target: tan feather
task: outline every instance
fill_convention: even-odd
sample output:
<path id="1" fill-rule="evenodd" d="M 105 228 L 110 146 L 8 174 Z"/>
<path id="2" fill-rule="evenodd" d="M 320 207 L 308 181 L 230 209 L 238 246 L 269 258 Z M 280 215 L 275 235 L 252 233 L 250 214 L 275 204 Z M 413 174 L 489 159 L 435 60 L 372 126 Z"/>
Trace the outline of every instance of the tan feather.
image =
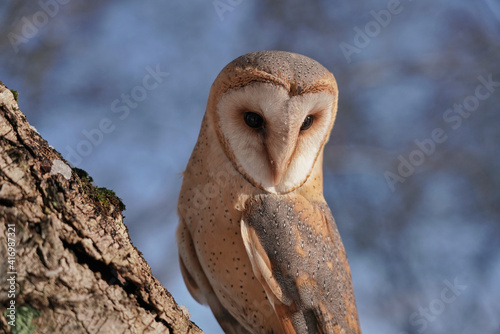
<path id="1" fill-rule="evenodd" d="M 359 325 L 347 258 L 334 221 L 323 197 L 322 163 L 324 146 L 328 139 L 336 116 L 338 97 L 337 85 L 332 74 L 314 60 L 301 55 L 277 51 L 262 51 L 248 54 L 234 60 L 223 69 L 212 86 L 197 142 L 184 173 L 178 205 L 180 221 L 177 233 L 181 270 L 189 290 L 197 301 L 208 304 L 226 333 L 360 333 Z M 245 122 L 245 115 L 248 111 L 262 116 L 262 127 L 254 128 Z M 306 118 L 313 119 L 312 125 L 302 132 L 302 124 Z"/>

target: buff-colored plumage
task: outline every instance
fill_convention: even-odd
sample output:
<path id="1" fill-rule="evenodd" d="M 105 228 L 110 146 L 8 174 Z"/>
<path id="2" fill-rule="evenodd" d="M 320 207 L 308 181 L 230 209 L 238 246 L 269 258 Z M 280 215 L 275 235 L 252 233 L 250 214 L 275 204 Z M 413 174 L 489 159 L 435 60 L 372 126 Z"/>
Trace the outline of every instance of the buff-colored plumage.
<path id="1" fill-rule="evenodd" d="M 277 51 L 264 51 L 247 54 L 236 59 L 223 69 L 212 86 L 199 137 L 185 172 L 178 207 L 180 219 L 177 235 L 182 273 L 189 291 L 198 302 L 208 304 L 226 333 L 361 333 L 359 325 L 349 267 L 343 246 L 333 218 L 323 196 L 322 164 L 324 147 L 334 122 L 337 108 L 337 86 L 333 75 L 316 61 L 301 55 Z M 251 126 L 246 117 L 249 112 L 258 115 L 263 122 L 259 127 Z M 312 125 L 306 123 L 312 119 Z"/>

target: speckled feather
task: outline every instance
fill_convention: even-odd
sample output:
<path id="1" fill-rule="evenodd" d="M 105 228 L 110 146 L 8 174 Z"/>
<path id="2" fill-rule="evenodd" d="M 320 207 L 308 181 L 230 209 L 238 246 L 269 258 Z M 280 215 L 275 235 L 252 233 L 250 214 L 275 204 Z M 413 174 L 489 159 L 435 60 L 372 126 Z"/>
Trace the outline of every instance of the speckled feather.
<path id="1" fill-rule="evenodd" d="M 243 227 L 256 232 L 256 238 L 244 242 L 260 244 L 254 249 L 260 249 L 273 274 L 273 279 L 278 286 L 271 288 L 276 303 L 280 303 L 282 322 L 289 322 L 293 329 L 292 333 L 355 333 L 359 331 L 359 327 L 349 267 L 344 249 L 335 222 L 326 203 L 312 203 L 300 195 L 265 195 L 253 196 L 248 202 L 242 220 Z M 261 280 L 263 286 L 268 283 Z"/>
<path id="2" fill-rule="evenodd" d="M 322 160 L 323 147 L 327 140 L 335 118 L 337 105 L 337 87 L 332 74 L 314 60 L 300 55 L 277 51 L 265 51 L 245 55 L 235 60 L 223 69 L 213 84 L 198 139 L 184 174 L 178 205 L 180 219 L 177 236 L 182 273 L 189 291 L 198 302 L 208 304 L 226 333 L 360 333 L 349 267 L 338 231 L 323 196 Z M 324 131 L 312 148 L 305 140 L 293 151 L 292 162 L 306 151 L 316 152 L 312 159 L 311 169 L 299 173 L 300 177 L 289 189 L 272 194 L 254 180 L 259 177 L 246 170 L 247 166 L 237 161 L 235 152 L 221 127 L 220 112 L 222 97 L 255 86 L 262 90 L 275 86 L 286 91 L 290 100 L 304 96 L 311 99 L 324 93 L 332 97 L 331 112 L 324 119 L 323 130 L 318 126 L 315 131 Z M 268 280 L 264 280 L 248 246 L 265 262 L 260 268 L 270 267 Z M 264 111 L 264 113 L 280 113 L 280 110 Z M 288 112 L 282 117 L 293 117 Z M 260 98 L 256 95 L 247 98 Z"/>

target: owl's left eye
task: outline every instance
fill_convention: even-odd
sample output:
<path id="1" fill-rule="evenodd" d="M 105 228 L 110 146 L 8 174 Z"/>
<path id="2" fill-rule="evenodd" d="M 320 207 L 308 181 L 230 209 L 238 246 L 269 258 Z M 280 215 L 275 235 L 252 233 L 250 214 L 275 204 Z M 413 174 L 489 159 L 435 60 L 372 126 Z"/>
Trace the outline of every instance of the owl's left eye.
<path id="1" fill-rule="evenodd" d="M 259 114 L 252 112 L 246 112 L 244 115 L 244 120 L 247 125 L 252 128 L 257 129 L 261 128 L 262 127 L 264 123 L 264 119 Z"/>
<path id="2" fill-rule="evenodd" d="M 314 118 L 313 115 L 308 115 L 305 119 L 300 129 L 302 131 L 309 129 L 312 126 Z"/>

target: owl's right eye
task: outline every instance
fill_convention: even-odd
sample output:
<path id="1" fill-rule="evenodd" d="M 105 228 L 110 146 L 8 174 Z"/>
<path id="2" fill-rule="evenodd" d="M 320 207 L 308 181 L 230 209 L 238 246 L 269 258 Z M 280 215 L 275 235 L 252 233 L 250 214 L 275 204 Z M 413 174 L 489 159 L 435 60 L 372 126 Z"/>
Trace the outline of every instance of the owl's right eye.
<path id="1" fill-rule="evenodd" d="M 252 112 L 246 112 L 244 115 L 244 120 L 247 125 L 252 128 L 257 129 L 262 128 L 264 124 L 264 119 L 259 114 Z"/>

